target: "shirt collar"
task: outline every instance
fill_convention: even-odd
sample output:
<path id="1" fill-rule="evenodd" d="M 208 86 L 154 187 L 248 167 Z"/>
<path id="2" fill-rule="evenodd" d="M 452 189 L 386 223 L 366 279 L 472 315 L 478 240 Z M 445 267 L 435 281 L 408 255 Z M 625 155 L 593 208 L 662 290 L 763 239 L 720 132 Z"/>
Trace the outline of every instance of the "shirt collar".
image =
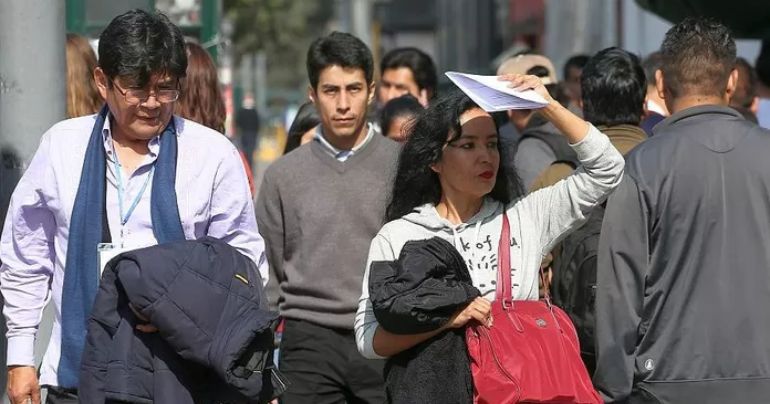
<path id="1" fill-rule="evenodd" d="M 105 121 L 104 126 L 102 130 L 103 139 L 105 150 L 108 156 L 112 156 L 113 148 L 112 142 L 111 127 L 111 120 L 112 116 L 109 112 Z M 151 139 L 148 145 L 149 150 L 152 157 L 157 157 L 159 153 L 160 143 L 160 134 Z M 173 116 L 171 119 L 175 119 L 177 117 Z"/>
<path id="2" fill-rule="evenodd" d="M 647 107 L 648 111 L 657 113 L 665 117 L 666 116 L 668 115 L 665 109 L 658 104 L 658 103 L 653 100 L 649 99 L 648 101 L 647 99 Z"/>
<path id="3" fill-rule="evenodd" d="M 336 158 L 340 159 L 341 155 L 345 159 L 349 158 L 368 143 L 374 135 L 376 131 L 374 129 L 372 123 L 367 123 L 367 136 L 362 142 L 354 147 L 350 150 L 342 150 L 335 147 L 326 139 L 323 133 L 322 125 L 318 126 L 314 139 L 320 143 L 330 154 Z"/>

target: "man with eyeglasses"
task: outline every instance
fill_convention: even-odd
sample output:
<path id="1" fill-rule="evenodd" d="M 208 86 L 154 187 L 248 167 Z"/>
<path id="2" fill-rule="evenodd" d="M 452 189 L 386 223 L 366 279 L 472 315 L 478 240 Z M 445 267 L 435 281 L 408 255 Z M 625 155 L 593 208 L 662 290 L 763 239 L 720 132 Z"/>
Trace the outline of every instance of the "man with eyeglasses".
<path id="1" fill-rule="evenodd" d="M 106 104 L 99 114 L 58 122 L 42 136 L 41 144 L 13 194 L 0 243 L 0 290 L 5 298 L 4 311 L 8 327 L 8 392 L 12 403 L 40 403 L 40 386 L 48 387 L 47 403 L 76 403 L 86 324 L 102 265 L 116 253 L 170 241 L 214 236 L 229 243 L 255 262 L 265 284 L 268 276 L 263 241 L 258 232 L 246 174 L 237 151 L 222 134 L 173 115 L 174 103 L 179 97 L 179 80 L 185 76 L 187 60 L 182 32 L 163 15 L 134 10 L 116 17 L 99 37 L 99 64 L 94 73 L 98 89 Z M 52 298 L 55 311 L 53 330 L 38 379 L 34 364 L 33 346 L 43 309 Z M 139 324 L 139 331 L 152 331 L 150 324 Z"/>

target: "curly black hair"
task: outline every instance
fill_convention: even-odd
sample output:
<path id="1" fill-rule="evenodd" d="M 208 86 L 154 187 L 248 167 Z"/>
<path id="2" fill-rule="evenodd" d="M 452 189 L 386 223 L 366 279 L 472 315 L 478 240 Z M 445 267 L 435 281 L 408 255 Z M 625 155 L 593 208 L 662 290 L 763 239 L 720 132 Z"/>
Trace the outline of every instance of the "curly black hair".
<path id="1" fill-rule="evenodd" d="M 427 203 L 437 204 L 440 200 L 442 192 L 438 176 L 430 167 L 441 159 L 444 145 L 458 139 L 461 134 L 460 116 L 465 112 L 479 107 L 466 95 L 455 88 L 445 95 L 418 116 L 410 130 L 410 135 L 400 154 L 395 178 L 386 213 L 386 221 L 393 221 L 411 212 L 417 207 Z M 513 166 L 512 145 L 504 143 L 501 138 L 498 142 L 498 149 L 500 153 L 500 164 L 493 189 L 487 196 L 506 204 L 523 194 L 523 188 Z"/>

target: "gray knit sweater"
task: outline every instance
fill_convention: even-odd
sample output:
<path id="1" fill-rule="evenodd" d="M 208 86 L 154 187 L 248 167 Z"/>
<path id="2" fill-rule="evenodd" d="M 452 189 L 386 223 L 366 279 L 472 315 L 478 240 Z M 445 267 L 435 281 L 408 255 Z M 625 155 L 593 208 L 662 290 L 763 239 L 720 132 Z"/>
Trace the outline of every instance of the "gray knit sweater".
<path id="1" fill-rule="evenodd" d="M 328 327 L 351 329 L 358 302 L 370 242 L 384 223 L 385 210 L 397 162 L 399 148 L 398 143 L 377 135 L 345 162 L 340 162 L 324 150 L 319 141 L 310 142 L 274 162 L 266 171 L 257 202 L 257 219 L 260 231 L 265 240 L 270 273 L 267 289 L 270 306 L 286 318 L 304 320 Z"/>

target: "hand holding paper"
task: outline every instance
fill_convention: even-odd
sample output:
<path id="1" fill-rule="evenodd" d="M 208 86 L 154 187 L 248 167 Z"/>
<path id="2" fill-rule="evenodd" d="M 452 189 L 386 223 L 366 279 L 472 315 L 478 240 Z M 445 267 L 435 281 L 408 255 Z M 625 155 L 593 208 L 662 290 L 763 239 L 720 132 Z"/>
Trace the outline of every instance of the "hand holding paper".
<path id="1" fill-rule="evenodd" d="M 475 75 L 456 72 L 446 72 L 447 77 L 484 110 L 488 112 L 494 112 L 515 109 L 535 109 L 542 108 L 548 105 L 548 101 L 539 94 L 533 90 L 518 91 L 509 87 L 510 82 L 506 81 L 502 81 L 496 76 L 489 76 Z"/>

